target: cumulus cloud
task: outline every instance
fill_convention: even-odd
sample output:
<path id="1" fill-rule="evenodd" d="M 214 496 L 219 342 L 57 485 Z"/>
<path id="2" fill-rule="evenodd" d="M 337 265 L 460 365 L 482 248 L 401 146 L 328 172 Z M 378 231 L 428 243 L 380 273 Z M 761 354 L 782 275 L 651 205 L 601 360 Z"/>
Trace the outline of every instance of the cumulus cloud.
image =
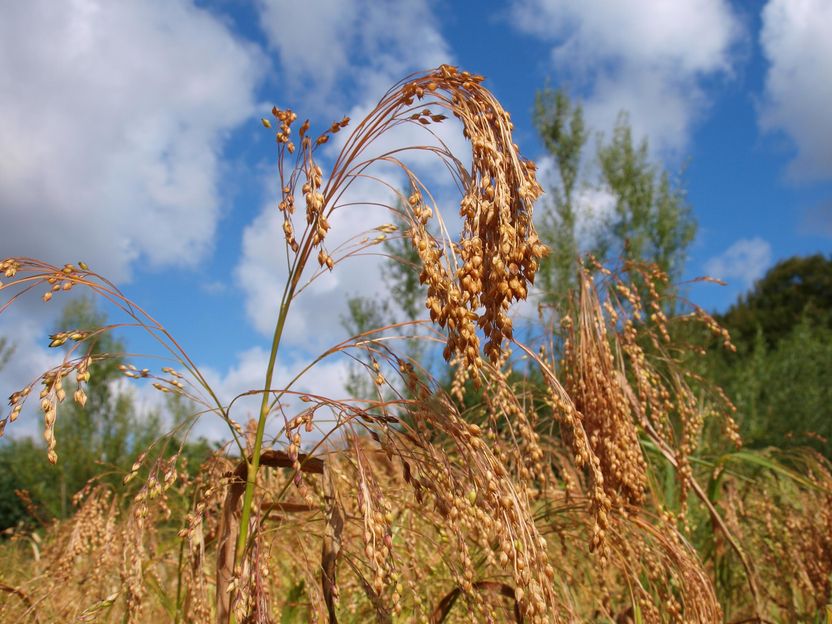
<path id="1" fill-rule="evenodd" d="M 4 224 L 0 231 L 0 255 L 25 254 L 59 262 L 83 259 L 115 280 L 127 279 L 135 262 L 146 262 L 153 266 L 194 265 L 210 251 L 221 206 L 218 188 L 224 137 L 254 113 L 254 89 L 260 77 L 261 57 L 254 47 L 236 40 L 219 18 L 185 0 L 106 2 L 79 0 L 56 3 L 42 0 L 5 5 L 0 23 L 0 195 Z"/>
<path id="2" fill-rule="evenodd" d="M 610 129 L 621 109 L 627 110 L 636 136 L 647 136 L 660 152 L 674 153 L 685 147 L 693 123 L 703 111 L 706 100 L 702 84 L 705 79 L 730 73 L 733 51 L 741 37 L 741 27 L 727 0 L 683 0 L 657 3 L 651 0 L 629 0 L 611 3 L 604 0 L 586 0 L 579 2 L 564 0 L 514 0 L 513 23 L 521 30 L 553 44 L 552 61 L 559 74 L 577 85 L 586 96 L 585 111 L 589 121 L 595 128 Z"/>
<path id="3" fill-rule="evenodd" d="M 380 265 L 384 262 L 382 246 L 373 245 L 360 255 L 353 256 L 336 265 L 333 271 L 324 271 L 296 298 L 287 321 L 284 343 L 311 353 L 322 350 L 347 337 L 340 319 L 347 314 L 347 298 L 353 296 L 376 298 L 384 294 L 385 286 L 381 278 Z M 236 278 L 244 293 L 247 314 L 254 327 L 266 337 L 272 334 L 277 315 L 280 295 L 288 277 L 288 272 L 281 217 L 273 201 L 264 205 L 258 217 L 244 230 L 241 259 L 236 268 Z M 373 228 L 393 222 L 393 216 L 387 206 L 397 206 L 399 192 L 408 190 L 408 180 L 401 170 L 389 164 L 378 163 L 366 171 L 366 177 L 356 178 L 340 198 L 339 204 L 329 219 L 331 227 L 324 246 L 337 261 L 342 256 L 347 244 L 367 238 L 371 240 L 382 234 Z M 433 192 L 451 234 L 459 229 L 454 189 L 443 162 L 431 153 L 397 154 L 410 165 Z M 363 157 L 371 158 L 397 147 L 424 143 L 430 136 L 420 127 L 408 125 L 398 127 L 367 150 Z M 448 124 L 440 136 L 456 152 L 462 154 L 469 149 L 453 124 Z M 313 256 L 305 274 L 303 285 L 318 269 L 318 264 Z M 337 151 L 343 136 L 332 147 Z M 302 207 L 305 201 L 301 198 L 296 203 Z"/>
<path id="4" fill-rule="evenodd" d="M 235 362 L 225 371 L 205 367 L 201 370 L 222 402 L 227 404 L 233 399 L 250 391 L 262 389 L 269 356 L 267 351 L 259 347 L 254 347 L 237 354 Z M 348 398 L 344 387 L 348 371 L 347 360 L 336 355 L 319 363 L 301 376 L 291 389 L 293 394 L 287 395 L 281 402 L 286 418 L 293 418 L 303 407 L 296 393 L 306 393 L 325 396 L 335 401 Z M 231 437 L 226 423 L 213 413 L 202 416 L 193 434 L 215 440 L 227 440 Z M 277 364 L 272 388 L 283 389 L 308 363 L 307 359 L 295 357 L 287 360 L 284 356 Z M 260 395 L 244 396 L 235 402 L 230 413 L 231 417 L 243 426 L 251 419 L 258 419 L 260 404 Z M 266 432 L 274 436 L 284 422 L 279 416 L 273 416 Z M 315 421 L 321 431 L 328 431 L 332 426 L 323 410 Z M 319 438 L 319 434 L 307 437 Z"/>
<path id="5" fill-rule="evenodd" d="M 388 0 L 317 0 L 310 2 L 296 2 L 292 0 L 258 0 L 260 22 L 272 48 L 278 52 L 283 75 L 290 94 L 297 93 L 305 104 L 324 114 L 340 114 L 339 107 L 350 106 L 368 95 L 376 99 L 395 81 L 414 71 L 433 67 L 452 61 L 449 47 L 440 32 L 428 0 L 414 0 L 407 2 Z M 349 76 L 349 82 L 343 81 L 343 76 Z"/>
<path id="6" fill-rule="evenodd" d="M 282 74 L 298 114 L 341 117 L 345 112 L 353 119 L 353 127 L 369 112 L 387 89 L 410 73 L 453 61 L 452 56 L 426 0 L 404 3 L 353 0 L 299 4 L 282 0 L 259 0 L 260 22 L 271 46 L 278 52 Z M 346 313 L 348 296 L 378 297 L 384 289 L 380 271 L 380 255 L 353 257 L 317 278 L 294 303 L 285 334 L 285 343 L 311 354 L 347 337 L 339 321 Z M 287 270 L 282 228 L 283 224 L 272 198 L 243 233 L 242 256 L 236 268 L 236 278 L 245 295 L 245 305 L 251 324 L 265 335 L 271 335 Z M 376 164 L 364 178 L 357 178 L 339 202 L 345 206 L 334 211 L 326 244 L 331 254 L 340 244 L 372 228 L 393 221 L 390 212 L 377 204 L 396 205 L 396 191 L 408 189 L 407 177 L 395 166 Z M 400 125 L 380 137 L 361 154 L 362 161 L 405 146 L 446 143 L 458 157 L 470 152 L 454 119 L 431 128 L 438 134 L 435 138 L 415 123 Z M 440 160 L 424 151 L 395 154 L 415 169 L 422 180 L 438 195 L 452 195 L 447 170 Z M 340 132 L 320 155 L 324 175 L 348 136 L 350 129 Z M 445 215 L 457 213 L 453 207 Z"/>
<path id="7" fill-rule="evenodd" d="M 772 259 L 772 250 L 770 244 L 762 238 L 756 237 L 749 239 L 741 239 L 732 244 L 725 252 L 707 261 L 705 265 L 705 270 L 707 274 L 713 277 L 730 282 L 735 281 L 744 288 L 751 286 L 765 271 L 770 266 Z"/>
<path id="8" fill-rule="evenodd" d="M 373 297 L 380 295 L 379 259 L 365 256 L 351 258 L 344 264 L 337 265 L 333 271 L 324 271 L 295 299 L 287 323 L 284 344 L 302 348 L 308 353 L 325 348 L 345 336 L 339 318 L 347 311 L 346 298 L 355 295 Z M 274 328 L 282 291 L 288 276 L 281 217 L 274 206 L 266 205 L 255 220 L 244 231 L 242 257 L 235 272 L 245 295 L 245 305 L 248 317 L 256 329 L 265 335 L 270 335 Z M 331 220 L 332 232 L 326 243 L 328 249 L 333 249 L 341 242 L 361 233 L 368 227 L 391 222 L 390 216 L 385 211 L 369 206 L 350 206 L 347 219 L 344 211 L 337 211 Z M 313 256 L 304 278 L 309 279 L 319 267 Z"/>
<path id="9" fill-rule="evenodd" d="M 221 20 L 187 0 L 104 2 L 79 0 L 57 3 L 36 0 L 3 5 L 0 27 L 0 201 L 3 223 L 0 227 L 0 256 L 27 255 L 58 263 L 80 259 L 116 281 L 125 281 L 139 261 L 155 267 L 196 264 L 210 252 L 221 209 L 220 187 L 223 142 L 230 132 L 254 114 L 254 90 L 261 76 L 262 56 L 254 47 L 236 39 Z M 23 300 L 2 314 L 0 332 L 17 347 L 13 358 L 0 374 L 0 395 L 7 396 L 59 361 L 62 353 L 45 348 L 47 331 L 60 307 L 44 306 L 33 297 L 34 306 Z M 12 435 L 35 434 L 42 424 L 35 402 L 8 431 Z M 140 407 L 154 404 L 141 388 L 136 396 Z"/>
<path id="10" fill-rule="evenodd" d="M 764 100 L 760 110 L 760 125 L 766 131 L 784 131 L 794 142 L 798 153 L 787 169 L 793 179 L 802 180 L 825 179 L 832 177 L 832 117 L 829 113 L 829 104 L 832 98 L 832 47 L 832 37 L 829 30 L 832 25 L 832 4 L 825 0 L 770 0 L 763 10 L 760 41 L 769 65 L 766 77 Z"/>

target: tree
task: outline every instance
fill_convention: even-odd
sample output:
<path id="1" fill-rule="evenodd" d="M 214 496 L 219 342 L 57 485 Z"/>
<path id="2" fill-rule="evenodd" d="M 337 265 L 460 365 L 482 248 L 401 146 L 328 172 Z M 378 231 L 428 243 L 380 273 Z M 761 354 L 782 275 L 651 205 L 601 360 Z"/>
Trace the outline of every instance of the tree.
<path id="1" fill-rule="evenodd" d="M 610 143 L 599 145 L 598 151 L 603 187 L 615 198 L 615 213 L 610 230 L 610 251 L 630 260 L 645 260 L 656 264 L 672 278 L 680 277 L 684 264 L 686 252 L 696 233 L 696 224 L 682 189 L 672 184 L 669 173 L 650 162 L 647 139 L 643 139 L 639 146 L 635 148 L 627 116 L 621 113 Z"/>
<path id="2" fill-rule="evenodd" d="M 750 292 L 742 296 L 722 315 L 717 318 L 731 331 L 734 340 L 742 352 L 752 348 L 759 327 L 768 347 L 775 347 L 803 319 L 814 325 L 832 328 L 832 255 L 828 258 L 819 253 L 811 256 L 787 258 L 774 265 L 761 279 L 756 282 Z"/>
<path id="3" fill-rule="evenodd" d="M 401 235 L 394 237 L 387 237 L 382 244 L 384 250 L 388 257 L 382 267 L 382 277 L 395 305 L 400 320 L 412 320 L 418 318 L 420 312 L 423 308 L 424 295 L 422 285 L 419 278 L 420 274 L 421 262 L 418 251 L 411 241 L 408 231 L 410 224 L 400 212 L 395 212 L 393 224 Z M 404 209 L 400 203 L 399 210 Z"/>
<path id="4" fill-rule="evenodd" d="M 387 302 L 356 296 L 347 299 L 348 309 L 348 314 L 341 317 L 342 326 L 352 335 L 356 336 L 375 329 L 383 327 L 386 323 L 385 319 L 388 313 Z M 372 396 L 373 386 L 364 362 L 364 358 L 354 354 L 358 361 L 352 364 L 349 368 L 347 380 L 345 388 L 350 395 L 357 398 L 367 398 Z"/>
<path id="5" fill-rule="evenodd" d="M 42 509 L 44 517 L 67 517 L 72 511 L 72 496 L 92 478 L 99 478 L 119 490 L 122 485 L 122 478 L 142 451 L 161 435 L 161 419 L 159 413 L 137 414 L 130 390 L 118 386 L 122 376 L 119 366 L 123 363 L 124 343 L 108 332 L 99 335 L 92 347 L 92 354 L 110 353 L 116 357 L 94 363 L 90 368 L 91 377 L 86 387 L 86 402 L 83 407 L 69 399 L 60 406 L 55 430 L 60 450 L 59 461 L 54 466 L 47 463 L 42 449 L 32 439 L 7 440 L 0 449 L 0 470 L 9 474 L 9 482 L 3 484 L 4 498 L 0 506 L 0 526 L 10 526 L 27 513 L 21 501 L 15 501 L 14 490 L 27 490 L 34 504 Z M 56 331 L 91 330 L 106 325 L 106 318 L 87 297 L 69 301 L 56 327 Z M 67 387 L 67 396 L 72 397 L 74 391 Z"/>
<path id="6" fill-rule="evenodd" d="M 742 428 L 747 444 L 754 446 L 811 446 L 832 458 L 832 386 L 829 382 L 832 371 L 832 329 L 816 325 L 805 317 L 773 348 L 769 348 L 761 330 L 752 350 L 739 368 L 737 376 L 728 389 L 734 395 Z"/>
<path id="7" fill-rule="evenodd" d="M 582 164 L 588 137 L 580 104 L 573 104 L 563 91 L 546 88 L 537 95 L 534 122 L 547 149 L 552 156 L 558 173 L 558 184 L 549 192 L 552 199 L 544 203 L 540 229 L 542 238 L 553 249 L 550 257 L 542 263 L 540 284 L 544 302 L 561 309 L 568 293 L 574 287 L 575 263 L 579 254 L 590 253 L 606 265 L 622 259 L 654 262 L 674 280 L 682 274 L 687 249 L 695 236 L 696 224 L 682 188 L 672 182 L 670 175 L 650 160 L 647 139 L 635 146 L 626 113 L 620 115 L 611 139 L 607 143 L 599 136 L 596 153 L 597 174 L 591 177 L 584 174 Z M 612 214 L 600 217 L 597 237 L 588 241 L 579 240 L 577 224 L 586 205 L 586 198 L 599 195 L 588 191 L 598 191 L 609 196 L 613 206 Z"/>
<path id="8" fill-rule="evenodd" d="M 579 177 L 583 151 L 589 135 L 584 123 L 582 108 L 571 103 L 564 91 L 545 89 L 537 94 L 535 102 L 534 122 L 547 150 L 553 156 L 561 184 L 551 189 L 551 208 L 543 211 L 541 235 L 551 249 L 551 260 L 543 262 L 540 268 L 539 283 L 546 303 L 555 303 L 564 301 L 569 291 L 574 288 L 576 276 L 574 263 L 579 254 L 576 229 L 575 187 Z"/>
<path id="9" fill-rule="evenodd" d="M 109 472 L 105 479 L 115 485 L 119 483 L 124 472 L 129 469 L 138 454 L 162 434 L 159 414 L 148 414 L 143 417 L 137 414 L 130 389 L 117 386 L 122 377 L 119 367 L 124 363 L 125 344 L 108 332 L 98 338 L 92 348 L 92 353 L 108 353 L 117 356 L 98 363 L 91 370 L 91 377 L 86 387 L 87 401 L 83 407 L 75 402 L 65 402 L 56 424 L 56 435 L 63 450 L 57 466 L 61 491 L 59 516 L 68 514 L 72 495 L 92 477 Z M 90 330 L 107 325 L 106 316 L 98 310 L 90 298 L 80 298 L 67 303 L 57 327 L 57 331 Z"/>
<path id="10" fill-rule="evenodd" d="M 794 257 L 780 261 L 758 280 L 750 292 L 742 296 L 718 319 L 729 331 L 738 348 L 735 354 L 712 348 L 707 361 L 707 376 L 724 388 L 737 406 L 737 416 L 745 442 L 752 446 L 812 446 L 832 458 L 832 392 L 829 380 L 832 375 L 832 259 L 819 255 Z"/>

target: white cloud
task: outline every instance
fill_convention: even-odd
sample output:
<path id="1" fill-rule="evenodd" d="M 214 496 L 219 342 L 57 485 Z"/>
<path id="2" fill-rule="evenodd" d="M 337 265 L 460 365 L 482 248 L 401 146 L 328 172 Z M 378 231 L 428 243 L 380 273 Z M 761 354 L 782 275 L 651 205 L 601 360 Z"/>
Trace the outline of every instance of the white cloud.
<path id="1" fill-rule="evenodd" d="M 314 280 L 310 286 L 298 295 L 292 305 L 284 334 L 284 343 L 311 353 L 322 350 L 348 337 L 341 325 L 341 317 L 347 313 L 347 298 L 351 296 L 379 297 L 383 289 L 379 268 L 382 260 L 379 256 L 356 256 L 336 265 L 333 271 L 325 271 Z M 265 336 L 271 336 L 277 317 L 280 297 L 288 276 L 281 214 L 272 203 L 265 205 L 259 216 L 244 230 L 242 256 L 236 270 L 236 276 L 245 296 L 246 311 L 254 327 Z M 341 255 L 335 252 L 339 245 L 373 228 L 392 221 L 389 211 L 385 208 L 368 204 L 347 205 L 336 210 L 330 219 L 331 229 L 325 242 L 326 249 L 337 259 Z M 373 202 L 395 205 L 397 199 L 391 190 L 369 179 L 357 179 L 342 199 L 342 203 Z M 379 175 L 395 188 L 403 188 L 406 183 L 404 177 L 387 170 Z M 314 254 L 304 274 L 303 284 L 320 268 Z M 380 246 L 372 246 L 368 252 L 381 252 Z M 378 236 L 380 232 L 370 232 L 369 237 Z"/>
<path id="2" fill-rule="evenodd" d="M 793 139 L 798 154 L 788 167 L 789 176 L 799 180 L 826 179 L 832 177 L 832 117 L 829 113 L 829 106 L 832 99 L 832 4 L 826 0 L 770 0 L 762 12 L 761 45 L 770 65 L 766 76 L 765 99 L 760 111 L 760 125 L 766 131 L 781 130 Z"/>
<path id="3" fill-rule="evenodd" d="M 61 349 L 46 349 L 48 339 L 43 331 L 41 322 L 9 317 L 0 324 L 0 333 L 10 325 L 16 330 L 12 335 L 15 351 L 8 364 L 0 374 L 0 396 L 7 397 L 13 392 L 21 390 L 48 369 L 60 363 L 64 353 Z M 225 370 L 204 366 L 200 369 L 221 401 L 226 405 L 237 396 L 263 387 L 269 353 L 258 346 L 241 351 L 236 355 L 233 363 Z M 339 400 L 348 398 L 344 388 L 348 371 L 348 361 L 345 356 L 334 355 L 318 363 L 303 375 L 290 390 L 296 393 L 305 392 Z M 159 411 L 165 413 L 164 396 L 144 380 L 130 380 L 121 377 L 113 382 L 114 389 L 131 395 L 139 415 Z M 5 436 L 16 437 L 31 436 L 39 440 L 43 424 L 43 416 L 39 409 L 36 386 L 17 421 L 6 425 Z M 283 350 L 276 367 L 272 388 L 281 389 L 312 361 L 296 351 Z M 192 433 L 195 437 L 204 436 L 211 440 L 226 441 L 232 439 L 224 421 L 212 412 L 201 416 Z M 250 418 L 256 418 L 259 411 L 259 395 L 255 395 L 235 401 L 231 417 L 244 426 Z M 289 395 L 283 402 L 288 418 L 296 415 L 302 405 L 295 395 Z M 131 361 L 140 367 L 148 366 L 157 374 L 161 374 L 159 362 L 153 359 Z M 273 416 L 268 431 L 275 433 L 283 421 Z M 329 427 L 323 421 L 327 414 L 321 413 L 318 424 L 326 431 Z M 2 418 L 8 414 L 8 406 L 2 406 Z M 63 411 L 59 406 L 58 413 L 59 419 Z M 60 439 L 57 449 L 60 455 Z"/>
<path id="4" fill-rule="evenodd" d="M 736 281 L 744 288 L 751 286 L 755 280 L 762 276 L 771 263 L 772 259 L 772 251 L 770 243 L 758 237 L 748 239 L 741 239 L 732 244 L 725 252 L 707 261 L 705 265 L 705 270 L 708 275 L 726 281 Z"/>
<path id="5" fill-rule="evenodd" d="M 576 221 L 575 226 L 577 242 L 580 250 L 589 251 L 600 242 L 601 238 L 609 233 L 609 228 L 615 213 L 616 200 L 613 194 L 605 189 L 583 188 L 578 191 L 575 198 Z"/>
<path id="6" fill-rule="evenodd" d="M 254 90 L 261 74 L 262 56 L 253 46 L 238 41 L 220 20 L 187 0 L 106 2 L 33 0 L 25 3 L 5 3 L 0 11 L 0 229 L 0 256 L 28 255 L 59 263 L 82 259 L 114 281 L 126 280 L 138 261 L 158 267 L 196 264 L 210 251 L 221 207 L 219 184 L 223 143 L 229 132 L 254 114 Z M 0 375 L 2 397 L 22 387 L 59 360 L 61 353 L 45 348 L 47 329 L 59 311 L 54 304 L 45 307 L 34 299 L 17 303 L 0 317 L 0 333 L 16 345 L 15 355 Z M 7 431 L 10 435 L 37 434 L 42 422 L 35 401 Z M 144 388 L 138 388 L 137 401 L 144 406 L 156 405 Z"/>
<path id="7" fill-rule="evenodd" d="M 254 114 L 253 92 L 260 75 L 261 58 L 255 48 L 236 39 L 217 17 L 185 0 L 107 2 L 35 0 L 4 5 L 0 19 L 0 197 L 4 224 L 0 231 L 0 255 L 32 255 L 62 263 L 80 258 L 115 280 L 127 279 L 136 261 L 156 266 L 195 264 L 210 251 L 220 211 L 219 181 L 223 141 L 229 132 Z"/>
<path id="8" fill-rule="evenodd" d="M 269 353 L 260 347 L 254 347 L 237 354 L 235 363 L 223 372 L 209 368 L 203 368 L 202 372 L 221 401 L 227 404 L 236 397 L 249 391 L 263 389 Z M 323 396 L 336 401 L 348 398 L 344 386 L 347 376 L 348 367 L 346 359 L 337 355 L 320 362 L 306 372 L 291 388 L 292 393 L 306 393 Z M 277 390 L 285 388 L 287 383 L 311 362 L 301 357 L 286 358 L 286 351 L 282 351 L 276 367 L 272 387 Z M 195 435 L 217 440 L 229 440 L 231 437 L 225 422 L 215 414 L 206 414 L 200 420 L 194 431 Z M 258 419 L 261 394 L 244 397 L 235 402 L 229 415 L 243 426 L 251 419 Z M 296 416 L 304 406 L 295 394 L 289 394 L 281 401 L 287 419 Z M 270 418 L 270 424 L 267 428 L 268 435 L 275 435 L 283 423 L 282 417 L 275 415 Z M 328 431 L 331 425 L 326 422 L 328 415 L 323 410 L 315 421 L 323 431 Z M 309 435 L 316 438 L 320 435 Z"/>
<path id="9" fill-rule="evenodd" d="M 652 0 L 625 0 L 614 2 L 603 0 L 586 0 L 579 2 L 564 0 L 514 0 L 513 23 L 521 30 L 553 43 L 552 60 L 560 75 L 589 91 L 584 110 L 592 126 L 603 129 L 611 128 L 620 110 L 627 109 L 636 137 L 647 135 L 659 152 L 673 153 L 685 147 L 693 123 L 703 111 L 706 100 L 701 83 L 704 79 L 731 72 L 731 52 L 740 38 L 741 27 L 726 0 L 678 0 L 674 2 L 656 2 Z"/>
<path id="10" fill-rule="evenodd" d="M 340 118 L 347 110 L 353 125 L 336 136 L 321 157 L 321 164 L 327 179 L 327 163 L 331 163 L 352 129 L 373 107 L 384 92 L 408 74 L 453 61 L 426 0 L 405 3 L 356 1 L 299 3 L 279 0 L 262 0 L 258 3 L 261 24 L 272 46 L 280 56 L 281 68 L 291 105 L 303 119 L 309 113 Z M 286 343 L 309 353 L 320 350 L 347 337 L 340 320 L 347 311 L 347 297 L 357 295 L 374 298 L 380 296 L 384 288 L 379 269 L 382 257 L 353 257 L 318 278 L 293 304 L 284 338 Z M 235 273 L 243 291 L 248 317 L 260 332 L 271 337 L 287 272 L 282 225 L 273 197 L 244 232 L 242 256 Z M 331 253 L 340 243 L 367 230 L 392 221 L 389 211 L 373 204 L 396 205 L 395 189 L 407 189 L 407 179 L 397 167 L 378 163 L 365 173 L 378 179 L 357 178 L 340 201 L 344 204 L 359 202 L 336 210 L 329 222 L 332 227 L 325 245 Z M 361 154 L 362 161 L 409 145 L 439 144 L 423 127 L 407 123 L 384 134 Z M 450 195 L 449 176 L 442 162 L 426 152 L 396 153 L 412 167 L 433 192 Z M 465 162 L 470 151 L 455 120 L 450 119 L 432 128 Z M 444 215 L 454 225 L 456 209 L 452 199 Z M 317 269 L 317 262 L 312 257 L 310 269 Z M 304 220 L 301 214 L 295 228 Z M 378 246 L 369 252 L 382 251 Z"/>
<path id="11" fill-rule="evenodd" d="M 326 271 L 315 280 L 312 285 L 298 296 L 292 306 L 285 335 L 285 343 L 310 350 L 324 348 L 344 333 L 340 324 L 340 315 L 346 312 L 346 297 L 353 295 L 376 296 L 379 290 L 377 262 L 369 258 L 352 258 L 345 264 L 338 264 L 332 272 Z M 285 258 L 282 219 L 274 206 L 266 205 L 258 217 L 244 232 L 242 257 L 236 272 L 240 284 L 246 296 L 245 303 L 247 314 L 255 328 L 265 335 L 270 335 L 274 329 L 281 295 L 288 276 Z M 330 221 L 333 225 L 332 235 L 326 246 L 336 240 L 344 240 L 353 234 L 357 234 L 365 228 L 359 217 L 344 224 L 344 220 L 335 218 Z M 318 262 L 312 257 L 305 275 L 306 280 L 318 269 Z M 368 217 L 372 224 L 381 225 L 391 219 Z M 354 214 L 362 207 L 350 207 Z"/>
<path id="12" fill-rule="evenodd" d="M 389 0 L 314 0 L 310 2 L 296 2 L 292 0 L 259 0 L 260 22 L 270 44 L 280 55 L 282 71 L 289 94 L 297 94 L 315 112 L 339 115 L 343 106 L 349 106 L 358 98 L 377 98 L 396 81 L 413 72 L 452 62 L 449 47 L 440 33 L 428 0 L 412 0 L 406 3 Z"/>

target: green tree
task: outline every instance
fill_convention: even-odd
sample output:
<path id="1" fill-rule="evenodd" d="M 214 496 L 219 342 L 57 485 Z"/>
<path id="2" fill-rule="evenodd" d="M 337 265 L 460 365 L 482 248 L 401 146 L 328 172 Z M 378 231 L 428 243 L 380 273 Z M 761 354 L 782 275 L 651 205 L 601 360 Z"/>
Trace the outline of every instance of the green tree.
<path id="1" fill-rule="evenodd" d="M 123 377 L 118 367 L 123 363 L 124 344 L 108 332 L 99 335 L 92 347 L 93 354 L 112 354 L 111 358 L 96 362 L 90 368 L 91 377 L 86 387 L 87 400 L 83 407 L 69 399 L 59 407 L 55 430 L 58 445 L 59 459 L 56 465 L 49 464 L 39 443 L 27 438 L 7 440 L 0 448 L 0 469 L 8 474 L 8 482 L 3 484 L 4 500 L 0 502 L 1 524 L 5 527 L 15 523 L 27 512 L 20 501 L 15 499 L 14 490 L 28 490 L 34 504 L 41 509 L 44 517 L 65 517 L 72 512 L 72 496 L 94 477 L 109 483 L 117 490 L 121 489 L 123 475 L 131 466 L 139 454 L 161 435 L 161 419 L 159 413 L 137 414 L 131 391 L 119 384 Z M 69 301 L 56 327 L 56 331 L 90 330 L 106 325 L 106 316 L 96 308 L 90 299 L 82 298 Z M 73 388 L 67 388 L 67 397 L 73 397 Z"/>
<path id="2" fill-rule="evenodd" d="M 386 301 L 380 301 L 359 296 L 354 296 L 347 299 L 348 313 L 341 317 L 341 323 L 350 335 L 356 336 L 381 327 L 387 324 L 388 306 Z M 351 396 L 359 398 L 367 398 L 373 395 L 373 383 L 367 369 L 367 359 L 358 354 L 352 354 L 358 360 L 349 367 L 345 388 Z"/>
<path id="3" fill-rule="evenodd" d="M 559 185 L 550 190 L 551 201 L 541 218 L 541 236 L 551 249 L 551 260 L 541 263 L 538 281 L 547 303 L 562 302 L 575 285 L 575 261 L 579 253 L 576 232 L 575 188 L 579 178 L 583 153 L 589 135 L 585 126 L 581 106 L 572 104 L 564 91 L 547 89 L 537 93 L 533 120 L 546 148 L 553 157 L 559 178 Z"/>
<path id="4" fill-rule="evenodd" d="M 832 458 L 832 385 L 828 382 L 832 374 L 832 330 L 804 318 L 773 348 L 768 347 L 760 332 L 736 379 L 727 390 L 734 394 L 738 410 L 738 417 L 748 445 L 755 446 L 811 446 Z"/>
<path id="5" fill-rule="evenodd" d="M 408 232 L 410 224 L 401 212 L 395 212 L 393 225 L 397 228 L 399 235 L 394 237 L 387 237 L 382 244 L 384 251 L 388 257 L 382 268 L 382 277 L 397 311 L 398 320 L 403 321 L 416 319 L 423 308 L 424 297 L 422 285 L 419 278 L 421 267 L 421 261 L 417 250 L 411 242 Z"/>
<path id="6" fill-rule="evenodd" d="M 43 507 L 39 504 L 43 497 L 49 498 L 55 493 L 46 489 L 50 482 L 49 465 L 46 461 L 36 461 L 45 457 L 45 449 L 30 438 L 14 439 L 2 438 L 0 442 L 0 531 L 19 524 L 35 522 L 42 513 L 36 512 L 33 518 L 21 496 L 24 490 L 29 493 L 36 508 Z"/>
<path id="7" fill-rule="evenodd" d="M 828 382 L 832 374 L 832 260 L 821 255 L 783 259 L 773 267 L 725 313 L 716 317 L 729 331 L 738 348 L 736 354 L 717 349 L 709 349 L 706 373 L 709 378 L 724 388 L 738 407 L 737 416 L 745 442 L 751 446 L 776 446 L 781 447 L 809 445 L 832 457 L 832 385 Z"/>
<path id="8" fill-rule="evenodd" d="M 828 258 L 819 253 L 811 256 L 787 258 L 777 263 L 744 295 L 723 314 L 717 317 L 731 332 L 733 339 L 741 351 L 749 351 L 752 347 L 759 327 L 768 347 L 773 347 L 790 334 L 794 327 L 804 318 L 811 324 L 832 328 L 832 255 Z"/>
<path id="9" fill-rule="evenodd" d="M 615 215 L 611 224 L 609 246 L 610 251 L 630 260 L 645 260 L 656 264 L 672 278 L 680 278 L 688 247 L 696 234 L 696 224 L 682 189 L 672 183 L 669 173 L 651 162 L 646 138 L 636 148 L 626 114 L 621 114 L 610 142 L 599 146 L 598 153 L 603 187 L 613 195 L 615 202 Z"/>
<path id="10" fill-rule="evenodd" d="M 114 485 L 119 484 L 124 471 L 129 469 L 138 454 L 162 433 L 159 413 L 153 413 L 140 416 L 136 411 L 131 390 L 118 385 L 123 377 L 118 367 L 124 363 L 122 355 L 125 351 L 124 343 L 107 331 L 97 339 L 92 349 L 93 353 L 106 353 L 114 356 L 96 364 L 91 370 L 91 377 L 86 389 L 87 401 L 83 407 L 74 402 L 64 402 L 56 424 L 56 435 L 61 448 L 61 459 L 56 466 L 60 491 L 60 510 L 50 510 L 63 518 L 71 509 L 70 502 L 72 495 L 90 479 L 103 473 L 106 480 Z M 78 298 L 67 304 L 56 329 L 61 332 L 75 329 L 90 330 L 106 325 L 106 316 L 98 310 L 90 298 Z"/>
<path id="11" fill-rule="evenodd" d="M 557 186 L 549 191 L 550 200 L 544 200 L 540 231 L 543 239 L 553 250 L 541 267 L 541 286 L 544 301 L 561 309 L 568 293 L 574 286 L 575 263 L 579 254 L 590 253 L 606 265 L 621 260 L 637 260 L 655 263 L 673 279 L 681 276 L 688 247 L 695 236 L 696 224 L 682 188 L 673 183 L 670 175 L 651 160 L 646 139 L 635 145 L 627 115 L 621 114 L 609 142 L 599 136 L 595 158 L 595 176 L 585 175 L 583 166 L 588 136 L 581 105 L 572 103 L 564 91 L 546 88 L 537 95 L 534 120 L 539 133 L 554 162 L 558 176 Z M 589 190 L 600 191 L 609 194 L 614 207 L 611 215 L 602 218 L 594 241 L 580 241 L 576 230 L 581 202 L 579 196 Z"/>

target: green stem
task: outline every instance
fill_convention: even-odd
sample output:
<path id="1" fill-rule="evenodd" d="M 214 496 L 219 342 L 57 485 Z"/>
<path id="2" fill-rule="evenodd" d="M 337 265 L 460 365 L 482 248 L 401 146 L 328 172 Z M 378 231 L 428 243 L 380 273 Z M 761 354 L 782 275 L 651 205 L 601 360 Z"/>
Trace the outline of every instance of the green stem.
<path id="1" fill-rule="evenodd" d="M 182 592 L 182 569 L 184 556 L 185 540 L 187 538 L 181 538 L 180 543 L 177 572 L 177 586 L 175 608 L 175 615 L 174 624 L 178 624 L 181 622 Z"/>
<path id="2" fill-rule="evenodd" d="M 176 607 L 174 624 L 178 624 L 181 622 L 182 610 L 182 579 L 185 543 L 188 538 L 183 536 L 180 541 L 180 546 L 177 573 L 177 584 Z M 198 493 L 198 488 L 194 487 L 191 503 L 192 510 L 195 507 Z M 183 525 L 183 530 L 188 527 L 187 518 Z"/>
<path id="3" fill-rule="evenodd" d="M 235 571 L 240 569 L 245 553 L 249 536 L 249 526 L 256 479 L 259 468 L 266 421 L 271 410 L 270 397 L 277 355 L 290 305 L 312 249 L 311 236 L 306 235 L 316 227 L 316 221 L 307 226 L 300 253 L 296 255 L 290 270 L 281 300 L 278 318 L 276 323 L 266 375 L 255 439 L 250 460 L 243 455 L 247 463 L 247 471 L 246 486 L 243 498 L 239 533 L 235 553 Z M 234 613 L 232 608 L 229 621 L 234 622 Z"/>
<path id="4" fill-rule="evenodd" d="M 260 411 L 251 459 L 247 461 L 247 481 L 243 499 L 240 524 L 240 529 L 235 554 L 235 569 L 241 565 L 247 544 L 248 534 L 252 503 L 257 473 L 259 469 L 262 445 L 267 417 L 270 410 L 270 403 L 269 399 L 277 354 L 294 288 L 294 283 L 288 292 L 284 294 L 277 323 L 275 329 L 266 375 L 265 386 L 262 398 Z"/>

